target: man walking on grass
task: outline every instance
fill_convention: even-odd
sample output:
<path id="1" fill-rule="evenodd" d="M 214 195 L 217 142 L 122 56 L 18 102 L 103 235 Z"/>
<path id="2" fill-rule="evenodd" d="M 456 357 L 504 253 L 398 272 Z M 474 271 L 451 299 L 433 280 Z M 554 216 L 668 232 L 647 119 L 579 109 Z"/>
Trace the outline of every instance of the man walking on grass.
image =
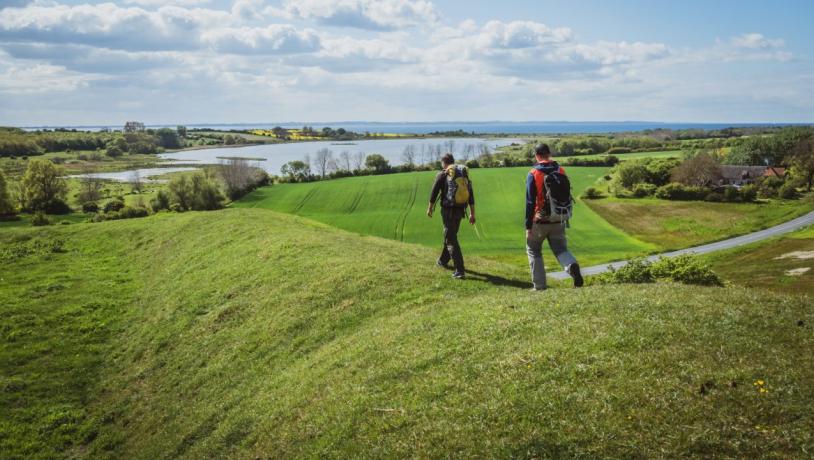
<path id="1" fill-rule="evenodd" d="M 454 157 L 450 154 L 446 154 L 441 158 L 442 171 L 438 173 L 433 186 L 427 211 L 428 217 L 432 217 L 436 203 L 440 194 L 441 202 L 441 213 L 443 225 L 444 245 L 440 256 L 436 263 L 439 267 L 447 268 L 451 259 L 455 270 L 452 277 L 456 279 L 465 279 L 465 272 L 464 261 L 457 236 L 461 221 L 465 215 L 466 207 L 469 206 L 469 223 L 475 225 L 474 195 L 466 166 L 455 165 Z"/>
<path id="2" fill-rule="evenodd" d="M 551 154 L 549 146 L 545 144 L 538 144 L 535 148 L 536 163 L 528 174 L 526 182 L 526 199 L 525 218 L 527 251 L 533 284 L 533 290 L 545 290 L 547 286 L 545 269 L 542 254 L 542 243 L 547 240 L 552 251 L 565 270 L 573 279 L 574 287 L 582 287 L 583 280 L 578 263 L 572 254 L 568 251 L 565 230 L 571 210 L 570 184 L 564 170 L 556 162 L 551 160 Z"/>

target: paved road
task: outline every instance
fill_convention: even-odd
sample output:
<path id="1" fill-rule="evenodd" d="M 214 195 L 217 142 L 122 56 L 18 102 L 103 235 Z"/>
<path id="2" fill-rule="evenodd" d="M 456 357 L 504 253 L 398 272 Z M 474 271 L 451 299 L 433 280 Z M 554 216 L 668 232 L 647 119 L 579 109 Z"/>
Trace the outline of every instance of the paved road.
<path id="1" fill-rule="evenodd" d="M 674 257 L 679 255 L 692 253 L 697 254 L 703 254 L 748 244 L 794 231 L 806 226 L 814 224 L 814 211 L 807 214 L 770 228 L 737 237 L 708 244 L 646 257 L 648 261 L 654 261 L 661 257 Z M 583 275 L 593 275 L 605 272 L 611 267 L 617 269 L 627 264 L 627 260 L 612 263 L 581 268 Z M 564 279 L 569 277 L 563 270 L 559 272 L 551 273 L 549 276 L 555 279 Z"/>

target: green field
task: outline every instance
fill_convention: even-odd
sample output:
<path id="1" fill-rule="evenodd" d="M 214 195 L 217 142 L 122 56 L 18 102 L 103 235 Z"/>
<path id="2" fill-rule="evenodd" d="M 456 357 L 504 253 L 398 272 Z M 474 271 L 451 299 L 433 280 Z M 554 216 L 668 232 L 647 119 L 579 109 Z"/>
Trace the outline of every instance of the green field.
<path id="1" fill-rule="evenodd" d="M 606 198 L 587 202 L 592 209 L 613 225 L 641 240 L 655 244 L 665 249 L 678 249 L 720 240 L 737 235 L 746 234 L 782 223 L 814 210 L 814 200 L 774 200 L 755 203 L 715 203 L 695 201 L 674 201 L 655 199 L 640 199 Z"/>
<path id="2" fill-rule="evenodd" d="M 809 228 L 780 237 L 731 250 L 724 251 L 707 256 L 714 270 L 727 280 L 741 285 L 759 289 L 768 289 L 777 292 L 799 294 L 814 295 L 814 226 Z"/>
<path id="3" fill-rule="evenodd" d="M 234 204 L 235 207 L 256 207 L 305 216 L 345 230 L 429 246 L 441 250 L 441 230 L 440 215 L 429 220 L 425 213 L 435 172 L 424 172 L 350 178 L 313 183 L 276 185 L 260 189 Z M 524 228 L 524 190 L 525 178 L 529 167 L 474 169 L 471 174 L 476 200 L 477 226 L 462 224 L 461 239 L 465 255 L 477 254 L 519 265 L 526 264 Z M 621 259 L 656 250 L 656 246 L 636 240 L 607 223 L 583 203 L 578 200 L 568 235 L 571 249 L 583 265 Z M 583 168 L 568 169 L 576 195 L 605 174 L 606 168 Z M 552 256 L 546 261 L 552 268 L 557 265 Z"/>
<path id="4" fill-rule="evenodd" d="M 642 458 L 663 457 L 802 458 L 814 450 L 814 366 L 810 366 L 814 312 L 808 300 L 741 288 L 708 288 L 668 284 L 607 286 L 528 293 L 525 270 L 488 259 L 469 258 L 480 273 L 460 282 L 433 266 L 435 249 L 340 231 L 316 222 L 264 210 L 234 209 L 204 213 L 162 214 L 144 219 L 0 231 L 0 298 L 0 450 L 3 458 L 158 458 L 413 457 Z"/>

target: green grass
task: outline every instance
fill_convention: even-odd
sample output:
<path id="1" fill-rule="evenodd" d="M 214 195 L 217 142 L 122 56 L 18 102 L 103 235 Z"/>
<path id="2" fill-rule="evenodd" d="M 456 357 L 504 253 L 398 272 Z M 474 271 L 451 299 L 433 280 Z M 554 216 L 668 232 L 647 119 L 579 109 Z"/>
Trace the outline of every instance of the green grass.
<path id="1" fill-rule="evenodd" d="M 483 258 L 470 257 L 473 278 L 459 283 L 434 266 L 434 249 L 343 232 L 309 220 L 263 210 L 235 209 L 207 213 L 161 214 L 150 218 L 0 232 L 2 253 L 0 329 L 0 446 L 4 458 L 80 458 L 455 457 L 804 457 L 814 450 L 814 367 L 808 365 L 814 341 L 814 314 L 810 301 L 741 288 L 703 288 L 664 284 L 648 286 L 593 286 L 579 290 L 553 289 L 541 294 L 526 292 L 526 270 Z M 52 252 L 28 240 L 63 241 L 64 252 Z"/>
<path id="2" fill-rule="evenodd" d="M 259 189 L 233 205 L 269 209 L 308 217 L 345 230 L 424 245 L 441 250 L 442 241 L 440 215 L 429 220 L 425 213 L 435 172 L 359 177 L 303 184 L 285 184 Z M 460 237 L 465 255 L 481 255 L 519 265 L 526 265 L 524 226 L 525 178 L 529 167 L 509 168 L 474 169 L 471 173 L 476 201 L 477 226 L 473 227 L 463 223 Z M 583 265 L 621 259 L 655 250 L 655 246 L 637 240 L 611 226 L 581 202 L 577 202 L 571 227 L 568 231 L 569 246 Z M 604 175 L 606 168 L 570 168 L 568 172 L 576 195 Z M 546 260 L 549 267 L 557 267 L 553 257 Z"/>
<path id="3" fill-rule="evenodd" d="M 778 200 L 756 203 L 716 203 L 693 201 L 674 201 L 655 199 L 639 199 L 608 198 L 597 200 L 588 200 L 588 206 L 613 225 L 641 240 L 657 245 L 665 249 L 678 249 L 715 241 L 760 230 L 793 219 L 814 209 L 814 202 L 802 200 L 794 201 Z"/>
<path id="4" fill-rule="evenodd" d="M 684 153 L 680 150 L 672 150 L 668 151 L 663 151 L 641 152 L 618 154 L 614 155 L 622 161 L 645 158 L 682 158 Z M 571 158 L 581 159 L 592 158 L 598 158 L 607 156 L 607 154 L 596 154 L 594 155 L 564 156 L 554 158 L 558 161 L 564 161 Z"/>
<path id="5" fill-rule="evenodd" d="M 778 292 L 800 294 L 814 296 L 814 258 L 794 257 L 793 253 L 809 253 L 814 256 L 814 226 L 803 230 L 765 241 L 714 254 L 707 257 L 713 269 L 725 279 L 741 285 L 759 289 L 767 289 Z M 809 269 L 801 274 L 788 273 L 792 270 Z"/>

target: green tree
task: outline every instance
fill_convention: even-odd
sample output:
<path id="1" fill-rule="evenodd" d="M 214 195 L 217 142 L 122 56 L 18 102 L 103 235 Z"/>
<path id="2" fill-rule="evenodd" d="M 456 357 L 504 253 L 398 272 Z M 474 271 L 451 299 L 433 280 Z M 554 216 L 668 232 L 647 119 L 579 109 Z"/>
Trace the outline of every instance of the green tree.
<path id="1" fill-rule="evenodd" d="M 295 160 L 296 161 L 291 161 L 282 166 L 281 171 L 282 174 L 288 177 L 291 182 L 303 182 L 307 181 L 311 173 L 309 165 L 303 161 Z"/>
<path id="2" fill-rule="evenodd" d="M 178 136 L 185 137 L 187 136 L 187 128 L 186 126 L 179 125 L 176 129 Z"/>
<path id="3" fill-rule="evenodd" d="M 66 181 L 62 177 L 65 171 L 48 160 L 35 159 L 30 161 L 22 180 L 22 187 L 24 208 L 35 211 L 42 211 L 56 213 L 66 209 L 65 200 L 68 189 Z"/>
<path id="4" fill-rule="evenodd" d="M 372 154 L 367 156 L 365 160 L 365 164 L 367 168 L 372 169 L 379 173 L 386 172 L 390 170 L 390 166 L 388 161 L 380 154 Z"/>
<path id="5" fill-rule="evenodd" d="M 799 141 L 786 158 L 786 162 L 791 166 L 791 171 L 793 175 L 807 185 L 807 191 L 810 192 L 814 181 L 814 135 Z"/>
<path id="6" fill-rule="evenodd" d="M 8 216 L 13 215 L 17 212 L 10 196 L 6 180 L 2 170 L 0 170 L 0 216 Z"/>
<path id="7" fill-rule="evenodd" d="M 176 131 L 168 128 L 162 128 L 156 131 L 156 135 L 158 139 L 158 142 L 161 147 L 172 149 L 182 148 L 182 141 Z"/>

